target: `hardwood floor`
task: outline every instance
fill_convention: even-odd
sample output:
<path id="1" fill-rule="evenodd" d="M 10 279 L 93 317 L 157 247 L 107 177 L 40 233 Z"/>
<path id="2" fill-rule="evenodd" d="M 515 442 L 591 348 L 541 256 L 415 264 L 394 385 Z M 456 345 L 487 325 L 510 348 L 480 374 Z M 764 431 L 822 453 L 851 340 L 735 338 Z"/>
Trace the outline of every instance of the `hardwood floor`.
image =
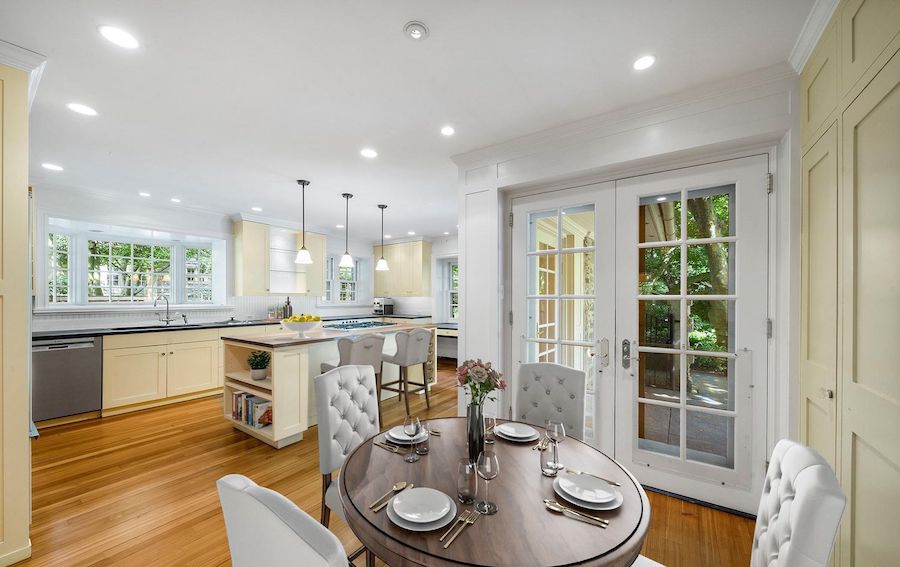
<path id="1" fill-rule="evenodd" d="M 318 519 L 321 493 L 315 428 L 306 433 L 302 442 L 278 451 L 233 429 L 221 416 L 220 396 L 109 418 L 95 420 L 43 430 L 33 445 L 33 522 L 31 530 L 34 557 L 18 565 L 29 566 L 211 566 L 230 565 L 225 530 L 214 482 L 226 473 L 240 473 L 289 497 L 307 512 Z M 651 492 L 652 518 L 644 554 L 670 567 L 712 565 L 723 567 L 748 565 L 754 524 L 749 520 Z M 441 363 L 439 382 L 431 392 L 432 407 L 427 412 L 421 395 L 411 400 L 414 414 L 432 417 L 456 415 L 456 392 L 453 366 Z M 394 399 L 383 402 L 386 425 L 401 423 L 405 414 L 403 404 Z M 347 526 L 332 515 L 331 527 L 350 551 L 359 545 Z"/>

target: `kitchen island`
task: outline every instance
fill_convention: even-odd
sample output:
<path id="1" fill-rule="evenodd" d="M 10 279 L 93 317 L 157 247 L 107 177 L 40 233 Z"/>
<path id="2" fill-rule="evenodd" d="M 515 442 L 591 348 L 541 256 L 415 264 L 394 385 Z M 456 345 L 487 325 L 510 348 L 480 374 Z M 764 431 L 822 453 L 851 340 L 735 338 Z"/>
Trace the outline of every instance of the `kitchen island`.
<path id="1" fill-rule="evenodd" d="M 337 342 L 338 338 L 377 333 L 386 335 L 384 352 L 393 353 L 396 349 L 395 336 L 397 332 L 421 328 L 432 329 L 429 362 L 424 365 L 424 376 L 415 374 L 417 370 L 410 368 L 412 381 L 423 379 L 430 385 L 436 378 L 436 324 L 399 323 L 380 327 L 347 331 L 320 329 L 303 336 L 291 332 L 263 335 L 233 336 L 223 335 L 223 416 L 236 428 L 276 448 L 280 448 L 300 441 L 305 430 L 316 423 L 314 378 L 320 374 L 321 362 L 338 360 Z M 268 352 L 271 357 L 268 376 L 263 380 L 251 379 L 247 356 L 254 351 Z M 251 396 L 253 402 L 261 408 L 271 407 L 271 422 L 261 427 L 249 424 L 246 418 L 251 404 L 244 399 Z M 384 365 L 381 379 L 386 383 L 397 379 L 398 369 L 392 365 Z M 244 416 L 238 416 L 237 408 L 243 411 Z"/>

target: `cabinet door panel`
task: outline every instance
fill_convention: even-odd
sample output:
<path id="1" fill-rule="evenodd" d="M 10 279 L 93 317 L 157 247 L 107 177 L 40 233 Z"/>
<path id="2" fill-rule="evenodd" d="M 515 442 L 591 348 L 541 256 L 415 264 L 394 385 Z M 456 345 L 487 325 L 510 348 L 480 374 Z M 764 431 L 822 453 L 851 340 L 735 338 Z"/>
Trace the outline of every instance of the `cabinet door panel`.
<path id="1" fill-rule="evenodd" d="M 218 379 L 217 373 L 218 367 L 218 341 L 208 341 L 169 345 L 167 361 L 167 396 L 174 396 L 206 390 L 217 387 Z"/>
<path id="2" fill-rule="evenodd" d="M 239 221 L 234 223 L 234 264 L 235 294 L 243 296 L 256 295 L 266 295 L 269 291 L 269 227 L 264 224 L 246 221 Z"/>
<path id="3" fill-rule="evenodd" d="M 833 23 L 827 27 L 805 66 L 801 74 L 800 100 L 802 141 L 803 145 L 813 140 L 813 136 L 836 107 L 839 99 L 838 90 L 839 61 L 837 43 L 837 24 Z"/>
<path id="4" fill-rule="evenodd" d="M 166 383 L 166 354 L 165 347 L 151 346 L 105 350 L 103 356 L 103 408 L 106 409 L 165 398 L 167 394 Z"/>
<path id="5" fill-rule="evenodd" d="M 842 92 L 847 93 L 900 31 L 900 0 L 851 0 L 844 3 L 840 13 L 841 60 Z"/>

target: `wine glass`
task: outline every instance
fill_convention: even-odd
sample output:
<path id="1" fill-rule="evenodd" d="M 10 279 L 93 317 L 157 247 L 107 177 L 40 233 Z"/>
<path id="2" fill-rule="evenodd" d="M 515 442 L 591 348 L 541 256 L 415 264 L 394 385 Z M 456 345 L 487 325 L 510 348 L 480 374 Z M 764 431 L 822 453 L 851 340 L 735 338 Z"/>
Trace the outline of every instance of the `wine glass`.
<path id="1" fill-rule="evenodd" d="M 403 426 L 404 433 L 411 439 L 413 439 L 418 436 L 421 430 L 421 424 L 419 419 L 414 416 L 407 416 Z M 404 459 L 406 462 L 411 463 L 419 461 L 419 456 L 416 451 L 416 444 L 413 444 L 409 452 Z"/>
<path id="2" fill-rule="evenodd" d="M 546 429 L 547 435 L 552 442 L 553 458 L 547 465 L 557 470 L 561 470 L 566 467 L 559 462 L 558 446 L 565 438 L 566 436 L 564 424 L 558 420 L 549 419 L 547 422 Z"/>
<path id="3" fill-rule="evenodd" d="M 497 455 L 492 451 L 485 450 L 480 453 L 476 462 L 476 469 L 478 476 L 482 478 L 485 482 L 485 490 L 483 499 L 479 500 L 475 507 L 477 511 L 483 514 L 489 515 L 497 513 L 498 507 L 496 503 L 489 501 L 488 497 L 489 493 L 489 482 L 499 475 L 499 461 Z"/>

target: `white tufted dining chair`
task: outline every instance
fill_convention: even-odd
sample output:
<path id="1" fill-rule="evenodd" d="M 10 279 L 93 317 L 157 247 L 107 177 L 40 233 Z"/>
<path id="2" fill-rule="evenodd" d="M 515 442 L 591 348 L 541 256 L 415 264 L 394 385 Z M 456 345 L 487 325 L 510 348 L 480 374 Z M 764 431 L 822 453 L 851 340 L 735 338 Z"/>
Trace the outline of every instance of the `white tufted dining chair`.
<path id="1" fill-rule="evenodd" d="M 407 415 L 410 415 L 409 394 L 425 390 L 426 407 L 430 408 L 430 402 L 429 391 L 424 378 L 422 383 L 410 382 L 408 378 L 408 368 L 414 366 L 423 365 L 423 376 L 425 375 L 424 364 L 428 361 L 431 342 L 433 334 L 432 330 L 420 328 L 405 332 L 396 332 L 397 351 L 393 354 L 386 354 L 383 358 L 384 362 L 394 364 L 399 367 L 399 380 L 383 384 L 382 389 L 395 392 L 404 397 Z"/>
<path id="2" fill-rule="evenodd" d="M 217 481 L 217 487 L 224 516 L 232 564 L 236 567 L 254 567 L 261 564 L 270 567 L 284 567 L 300 565 L 311 567 L 348 567 L 348 561 L 343 547 L 338 538 L 284 496 L 272 490 L 259 486 L 245 476 L 230 473 Z"/>
<path id="3" fill-rule="evenodd" d="M 381 379 L 385 334 L 371 334 L 354 337 L 343 337 L 337 340 L 339 360 L 335 361 L 327 361 L 320 364 L 321 372 L 325 373 L 340 366 L 353 365 L 372 366 L 375 374 L 376 392 L 378 392 L 378 409 L 379 423 L 383 423 L 380 403 Z"/>
<path id="4" fill-rule="evenodd" d="M 751 557 L 751 567 L 824 567 L 828 565 L 834 542 L 847 499 L 841 490 L 833 470 L 821 455 L 811 448 L 786 439 L 778 442 L 771 457 L 764 484 L 758 512 Z M 642 556 L 633 564 L 638 567 L 660 566 L 660 564 Z"/>
<path id="5" fill-rule="evenodd" d="M 584 432 L 585 372 L 552 363 L 530 363 L 520 365 L 514 400 L 514 418 L 527 423 L 543 427 L 548 419 L 561 420 L 565 426 L 567 435 L 582 441 Z"/>

